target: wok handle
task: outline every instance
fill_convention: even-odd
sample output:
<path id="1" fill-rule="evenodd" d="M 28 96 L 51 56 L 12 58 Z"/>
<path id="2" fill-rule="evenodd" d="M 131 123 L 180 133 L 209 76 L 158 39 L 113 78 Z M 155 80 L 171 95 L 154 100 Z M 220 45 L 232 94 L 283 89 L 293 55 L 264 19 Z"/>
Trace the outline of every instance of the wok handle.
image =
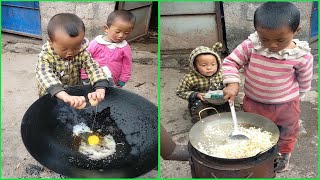
<path id="1" fill-rule="evenodd" d="M 219 112 L 214 108 L 212 107 L 208 107 L 206 108 L 205 108 L 199 111 L 199 113 L 200 121 L 202 119 L 201 114 L 203 111 L 211 109 L 215 110 L 219 116 L 220 116 Z"/>

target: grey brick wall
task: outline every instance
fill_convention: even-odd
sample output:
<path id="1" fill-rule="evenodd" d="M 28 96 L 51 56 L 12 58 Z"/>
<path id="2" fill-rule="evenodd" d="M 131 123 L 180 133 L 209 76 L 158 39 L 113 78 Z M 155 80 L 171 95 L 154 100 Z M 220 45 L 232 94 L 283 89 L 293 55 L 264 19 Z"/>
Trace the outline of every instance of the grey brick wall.
<path id="1" fill-rule="evenodd" d="M 47 26 L 48 22 L 52 16 L 58 13 L 73 13 L 80 17 L 83 21 L 86 27 L 86 37 L 90 40 L 96 36 L 103 33 L 103 27 L 106 23 L 107 17 L 115 8 L 115 2 L 40 2 L 40 11 L 41 21 L 42 37 L 43 41 L 47 41 Z"/>
<path id="2" fill-rule="evenodd" d="M 239 2 L 232 2 L 228 3 L 226 2 L 222 5 L 224 6 L 224 10 L 226 29 L 227 42 L 229 51 L 232 52 L 233 49 L 244 40 L 254 31 L 253 21 L 253 17 L 255 9 L 263 3 L 253 3 L 245 2 L 247 3 Z M 301 19 L 300 24 L 301 22 L 302 31 L 295 38 L 302 40 L 308 41 L 310 32 L 310 24 L 312 8 L 312 2 L 301 2 L 297 3 L 293 3 L 301 10 Z"/>

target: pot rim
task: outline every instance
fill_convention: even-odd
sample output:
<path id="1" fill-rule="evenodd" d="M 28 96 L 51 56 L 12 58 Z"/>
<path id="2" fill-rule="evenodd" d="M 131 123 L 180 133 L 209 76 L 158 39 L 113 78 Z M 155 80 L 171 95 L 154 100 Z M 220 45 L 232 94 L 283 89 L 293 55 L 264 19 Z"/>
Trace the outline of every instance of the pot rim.
<path id="1" fill-rule="evenodd" d="M 257 157 L 262 154 L 268 151 L 277 145 L 279 139 L 280 133 L 280 132 L 276 124 L 269 119 L 263 116 L 251 113 L 245 112 L 237 112 L 237 113 L 239 124 L 244 123 L 246 123 L 253 126 L 257 126 L 265 130 L 269 130 L 265 127 L 262 127 L 256 124 L 266 125 L 269 127 L 268 128 L 272 130 L 273 131 L 268 131 L 272 133 L 273 137 L 272 145 L 264 150 L 254 155 L 243 158 L 223 158 L 210 155 L 209 153 L 203 152 L 197 147 L 198 140 L 199 138 L 198 134 L 201 134 L 201 132 L 207 123 L 209 123 L 215 121 L 214 123 L 217 124 L 221 122 L 225 123 L 226 119 L 230 119 L 230 123 L 232 122 L 231 113 L 229 112 L 225 112 L 223 113 L 222 113 L 211 115 L 199 121 L 193 125 L 189 133 L 189 141 L 194 148 L 199 152 L 209 157 L 216 158 L 216 159 L 225 160 L 227 159 L 232 161 L 237 160 L 244 160 Z M 244 118 L 244 116 L 247 116 L 254 120 L 258 119 L 262 121 L 258 122 L 254 121 L 250 122 L 249 118 Z"/>

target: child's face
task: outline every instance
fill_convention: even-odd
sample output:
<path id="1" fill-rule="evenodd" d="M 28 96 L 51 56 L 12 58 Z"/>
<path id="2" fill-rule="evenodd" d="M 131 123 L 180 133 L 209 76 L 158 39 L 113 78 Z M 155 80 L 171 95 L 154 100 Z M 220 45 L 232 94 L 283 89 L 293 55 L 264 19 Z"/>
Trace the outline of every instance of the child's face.
<path id="1" fill-rule="evenodd" d="M 289 26 L 283 26 L 283 27 L 276 29 L 257 28 L 256 30 L 257 32 L 261 43 L 264 48 L 268 48 L 269 50 L 273 52 L 277 52 L 282 50 L 286 48 L 292 48 L 295 46 L 293 42 L 292 41 L 297 31 L 293 33 Z"/>
<path id="2" fill-rule="evenodd" d="M 204 54 L 196 57 L 195 62 L 196 68 L 199 73 L 205 76 L 212 76 L 217 71 L 218 67 L 217 61 L 215 57 L 216 56 L 214 56 L 210 54 Z"/>
<path id="3" fill-rule="evenodd" d="M 78 33 L 80 34 L 76 37 L 70 37 L 65 31 L 61 30 L 57 30 L 54 34 L 54 38 L 52 41 L 48 41 L 50 42 L 50 46 L 54 48 L 55 53 L 56 53 L 63 58 L 66 59 L 70 60 L 71 59 L 78 54 L 81 48 L 81 45 L 84 38 L 84 32 Z"/>
<path id="4" fill-rule="evenodd" d="M 132 23 L 125 21 L 120 18 L 115 18 L 114 22 L 113 23 L 110 27 L 107 26 L 105 30 L 105 31 L 107 34 L 107 40 L 113 42 L 117 43 L 122 42 L 122 41 L 127 39 L 132 30 L 134 25 Z"/>

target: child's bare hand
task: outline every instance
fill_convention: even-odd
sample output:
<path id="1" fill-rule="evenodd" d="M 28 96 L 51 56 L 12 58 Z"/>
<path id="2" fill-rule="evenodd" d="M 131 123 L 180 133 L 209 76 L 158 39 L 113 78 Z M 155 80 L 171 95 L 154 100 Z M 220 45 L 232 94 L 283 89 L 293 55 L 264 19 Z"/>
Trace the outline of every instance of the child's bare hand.
<path id="1" fill-rule="evenodd" d="M 65 102 L 69 104 L 70 106 L 74 107 L 78 107 L 82 106 L 85 102 L 85 97 L 83 96 L 69 96 L 66 100 Z"/>
<path id="2" fill-rule="evenodd" d="M 56 97 L 57 97 L 66 103 L 73 107 L 78 107 L 84 104 L 82 103 L 85 103 L 85 97 L 83 96 L 72 96 L 68 94 L 64 91 L 62 91 L 58 93 L 57 92 Z"/>
<path id="3" fill-rule="evenodd" d="M 105 89 L 96 89 L 96 91 L 88 94 L 88 99 L 91 100 L 89 99 L 98 100 L 96 101 L 101 102 L 105 97 Z"/>
<path id="4" fill-rule="evenodd" d="M 207 101 L 204 99 L 205 94 L 203 93 L 197 93 L 197 98 L 203 101 Z"/>
<path id="5" fill-rule="evenodd" d="M 239 91 L 239 84 L 237 83 L 232 83 L 228 84 L 223 90 L 224 94 L 224 99 L 226 100 L 230 99 L 231 100 L 235 100 L 237 95 Z"/>

